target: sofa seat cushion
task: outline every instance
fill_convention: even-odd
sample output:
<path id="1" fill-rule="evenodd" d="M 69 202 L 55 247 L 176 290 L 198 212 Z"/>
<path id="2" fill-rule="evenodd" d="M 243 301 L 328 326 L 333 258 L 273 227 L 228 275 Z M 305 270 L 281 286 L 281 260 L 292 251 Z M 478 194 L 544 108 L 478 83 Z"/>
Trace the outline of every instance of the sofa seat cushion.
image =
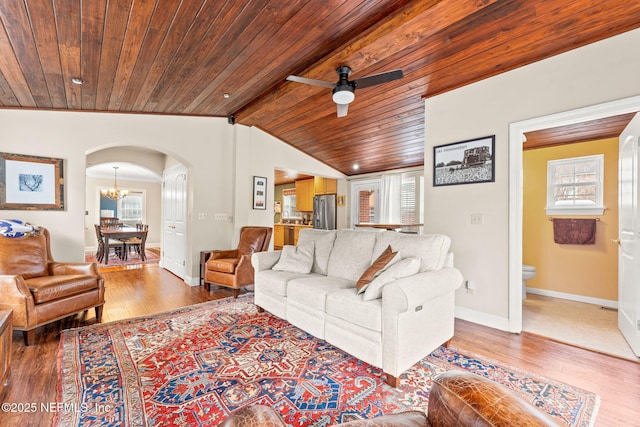
<path id="1" fill-rule="evenodd" d="M 98 288 L 98 284 L 95 276 L 73 275 L 63 275 L 61 276 L 43 276 L 29 279 L 25 281 L 29 288 L 34 298 L 35 304 L 40 304 L 93 290 Z"/>
<path id="2" fill-rule="evenodd" d="M 368 329 L 381 332 L 382 328 L 382 299 L 380 299 L 364 302 L 362 294 L 357 294 L 354 289 L 342 289 L 332 292 L 327 296 L 326 307 L 326 314 Z"/>
<path id="3" fill-rule="evenodd" d="M 296 273 L 287 271 L 268 270 L 264 270 L 257 273 L 255 278 L 256 284 L 260 289 L 273 294 L 286 297 L 287 293 L 288 282 L 294 279 L 315 276 L 313 273 L 309 274 Z"/>
<path id="4" fill-rule="evenodd" d="M 287 297 L 288 301 L 293 301 L 301 305 L 323 312 L 325 312 L 326 302 L 327 295 L 337 290 L 349 288 L 355 293 L 355 282 L 349 280 L 317 275 L 290 280 L 287 287 Z"/>
<path id="5" fill-rule="evenodd" d="M 207 260 L 206 266 L 208 270 L 216 271 L 226 273 L 234 273 L 239 262 L 239 258 L 217 258 L 219 259 Z"/>

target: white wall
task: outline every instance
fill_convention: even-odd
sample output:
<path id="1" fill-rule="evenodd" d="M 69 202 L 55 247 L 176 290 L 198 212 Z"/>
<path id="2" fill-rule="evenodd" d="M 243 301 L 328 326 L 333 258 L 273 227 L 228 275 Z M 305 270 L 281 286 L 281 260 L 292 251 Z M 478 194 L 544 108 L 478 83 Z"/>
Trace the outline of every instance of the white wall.
<path id="1" fill-rule="evenodd" d="M 433 188 L 431 179 L 425 185 L 425 231 L 446 233 L 451 236 L 456 264 L 466 279 L 474 281 L 476 286 L 475 294 L 468 294 L 463 288 L 456 294 L 457 316 L 463 318 L 503 329 L 508 329 L 509 302 L 509 127 L 510 123 L 624 98 L 640 94 L 640 58 L 637 54 L 637 48 L 640 44 L 640 30 L 635 30 L 462 88 L 425 100 L 425 177 L 431 177 L 433 173 L 433 146 L 496 134 L 495 170 L 496 182 Z M 482 213 L 484 220 L 482 225 L 470 225 L 470 215 Z"/>
<path id="2" fill-rule="evenodd" d="M 199 272 L 199 251 L 204 250 L 231 247 L 237 229 L 246 224 L 272 224 L 273 216 L 272 202 L 266 211 L 253 211 L 251 204 L 252 175 L 268 176 L 272 185 L 274 168 L 299 168 L 309 173 L 330 176 L 342 176 L 334 170 L 261 131 L 227 123 L 226 118 L 184 117 L 152 115 L 16 110 L 0 110 L 0 151 L 20 154 L 64 158 L 65 211 L 5 211 L 0 214 L 5 218 L 19 218 L 46 227 L 51 231 L 53 257 L 60 261 L 83 261 L 85 242 L 86 177 L 86 155 L 110 147 L 143 147 L 161 152 L 185 165 L 189 172 L 187 274 L 186 281 L 196 285 Z M 235 222 L 214 220 L 214 213 L 227 213 Z M 205 220 L 197 220 L 199 212 L 207 214 Z"/>
<path id="3" fill-rule="evenodd" d="M 277 168 L 283 170 L 294 169 L 301 174 L 316 175 L 345 180 L 345 175 L 286 144 L 256 127 L 234 126 L 237 133 L 236 168 L 235 193 L 236 235 L 242 225 L 247 224 L 265 226 L 273 226 L 274 220 L 273 198 L 274 172 Z M 252 203 L 253 176 L 267 177 L 267 182 L 269 190 L 267 197 L 266 210 L 253 210 Z M 338 229 L 347 226 L 338 222 Z"/>

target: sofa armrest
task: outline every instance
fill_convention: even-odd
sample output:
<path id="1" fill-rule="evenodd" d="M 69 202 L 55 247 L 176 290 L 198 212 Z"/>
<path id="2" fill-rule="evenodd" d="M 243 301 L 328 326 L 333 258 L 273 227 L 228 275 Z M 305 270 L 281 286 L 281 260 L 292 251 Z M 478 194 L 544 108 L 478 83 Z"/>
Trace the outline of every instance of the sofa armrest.
<path id="1" fill-rule="evenodd" d="M 550 417 L 522 399 L 514 395 L 503 386 L 488 379 L 471 373 L 453 370 L 440 374 L 433 379 L 433 383 L 429 393 L 428 418 L 433 426 L 511 426 L 515 425 L 530 426 L 559 426 L 556 422 Z"/>
<path id="2" fill-rule="evenodd" d="M 262 252 L 257 252 L 252 255 L 251 262 L 254 268 L 255 272 L 271 269 L 278 261 L 280 257 L 281 252 L 279 249 L 278 251 Z"/>
<path id="3" fill-rule="evenodd" d="M 383 289 L 383 310 L 391 310 L 398 312 L 412 311 L 417 307 L 440 296 L 456 290 L 462 285 L 463 277 L 459 270 L 451 267 L 446 267 L 436 271 L 429 271 L 420 273 L 396 280 L 386 285 Z"/>
<path id="4" fill-rule="evenodd" d="M 54 262 L 50 262 L 48 266 L 49 275 L 53 276 L 70 275 L 85 275 L 90 276 L 101 277 L 97 267 L 97 263 L 70 263 Z"/>

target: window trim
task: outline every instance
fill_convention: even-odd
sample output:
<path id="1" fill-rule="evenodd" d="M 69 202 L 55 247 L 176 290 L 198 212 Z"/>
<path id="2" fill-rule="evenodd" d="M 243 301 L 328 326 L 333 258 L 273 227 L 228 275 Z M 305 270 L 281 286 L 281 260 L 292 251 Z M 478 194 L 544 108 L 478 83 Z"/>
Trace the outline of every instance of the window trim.
<path id="1" fill-rule="evenodd" d="M 603 193 L 604 189 L 604 154 L 598 154 L 596 155 L 583 156 L 547 161 L 547 200 L 546 211 L 547 215 L 602 215 L 604 212 L 604 197 Z M 596 196 L 595 205 L 579 205 L 573 204 L 564 206 L 555 204 L 554 197 L 556 186 L 552 184 L 553 181 L 555 168 L 562 165 L 582 163 L 588 161 L 595 161 L 596 165 L 596 179 L 595 183 L 596 189 Z"/>

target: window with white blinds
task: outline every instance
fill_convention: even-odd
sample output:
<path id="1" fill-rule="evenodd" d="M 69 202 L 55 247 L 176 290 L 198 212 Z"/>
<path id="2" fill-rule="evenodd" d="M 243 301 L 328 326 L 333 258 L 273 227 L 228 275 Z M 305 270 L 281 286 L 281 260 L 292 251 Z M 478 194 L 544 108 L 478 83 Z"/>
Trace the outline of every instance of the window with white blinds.
<path id="1" fill-rule="evenodd" d="M 144 191 L 132 191 L 130 190 L 127 196 L 118 200 L 118 214 L 120 221 L 126 224 L 133 225 L 139 223 L 144 223 L 143 218 L 144 220 L 145 195 Z"/>

